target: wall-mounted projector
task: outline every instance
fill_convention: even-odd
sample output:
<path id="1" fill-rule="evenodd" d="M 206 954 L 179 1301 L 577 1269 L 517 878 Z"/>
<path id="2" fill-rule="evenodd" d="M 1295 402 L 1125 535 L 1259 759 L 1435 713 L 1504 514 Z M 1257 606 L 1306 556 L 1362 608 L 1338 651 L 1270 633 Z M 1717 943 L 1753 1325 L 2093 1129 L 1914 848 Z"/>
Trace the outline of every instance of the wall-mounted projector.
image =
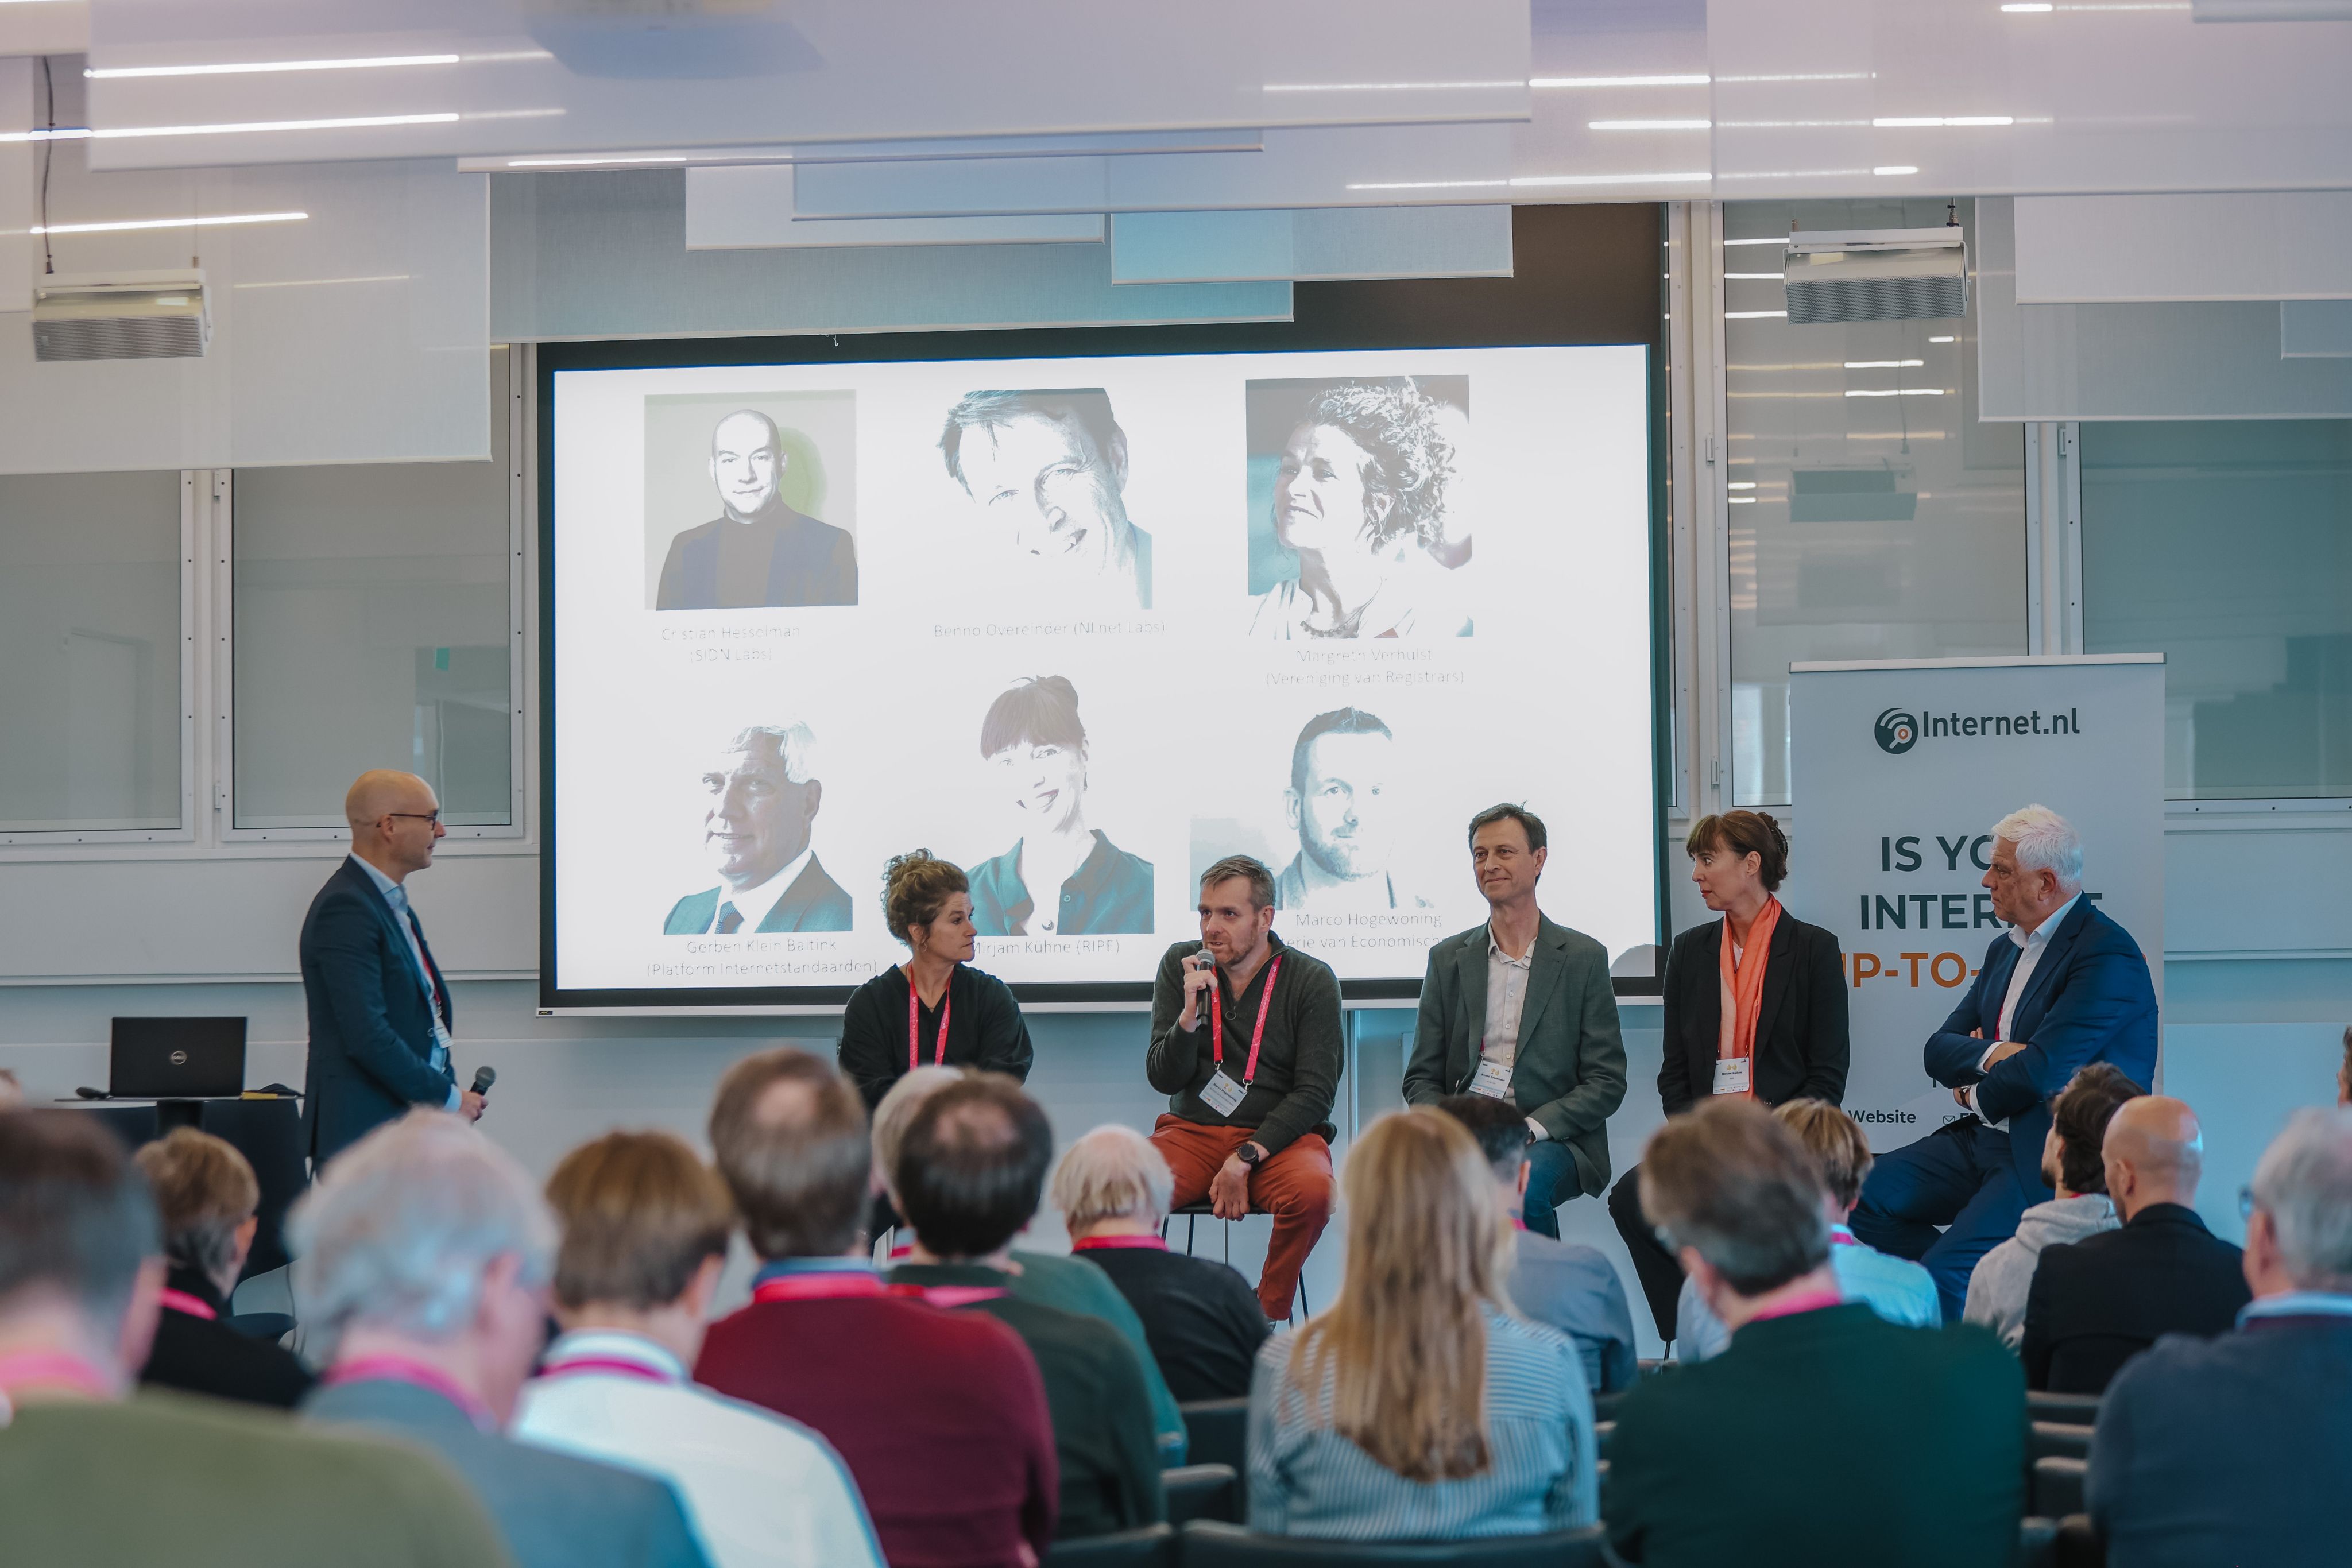
<path id="1" fill-rule="evenodd" d="M 200 357 L 206 351 L 211 329 L 201 270 L 173 272 L 135 271 L 76 276 L 52 275 L 36 280 L 31 317 L 36 359 L 44 361 Z"/>
<path id="2" fill-rule="evenodd" d="M 1913 229 L 1799 232 L 1790 235 L 1785 271 L 1788 319 L 1792 325 L 1963 317 L 1967 308 L 1967 259 L 1962 232 L 1957 225 Z"/>

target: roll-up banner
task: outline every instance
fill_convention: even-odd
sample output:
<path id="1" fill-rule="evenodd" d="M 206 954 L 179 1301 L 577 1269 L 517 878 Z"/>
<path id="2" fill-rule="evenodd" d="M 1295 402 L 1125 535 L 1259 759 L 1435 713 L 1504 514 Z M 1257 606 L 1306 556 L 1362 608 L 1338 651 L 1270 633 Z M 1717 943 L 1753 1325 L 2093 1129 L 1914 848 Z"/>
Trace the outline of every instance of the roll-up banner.
<path id="1" fill-rule="evenodd" d="M 1782 902 L 1798 917 L 1833 931 L 1843 950 L 1851 1018 L 1852 1067 L 1843 1101 L 1882 1151 L 1905 1145 L 1966 1113 L 1924 1071 L 1922 1046 L 1965 994 L 2000 925 L 1983 883 L 1994 824 L 2013 809 L 2038 802 L 2066 817 L 2084 840 L 2084 892 L 2137 940 L 2162 998 L 2165 674 L 2161 653 L 1791 664 L 1790 669 L 1792 851 Z"/>

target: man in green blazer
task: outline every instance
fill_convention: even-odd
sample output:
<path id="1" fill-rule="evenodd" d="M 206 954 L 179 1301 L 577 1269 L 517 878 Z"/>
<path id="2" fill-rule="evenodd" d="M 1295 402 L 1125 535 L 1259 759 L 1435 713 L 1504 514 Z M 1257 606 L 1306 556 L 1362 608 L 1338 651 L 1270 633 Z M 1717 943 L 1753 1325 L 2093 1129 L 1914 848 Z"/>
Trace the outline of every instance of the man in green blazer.
<path id="1" fill-rule="evenodd" d="M 1643 1209 L 1733 1336 L 1721 1355 L 1643 1378 L 1619 1406 L 1601 1507 L 1615 1559 L 1644 1568 L 1811 1568 L 1823 1563 L 1888 1563 L 1911 1568 L 2009 1568 L 2023 1505 L 2029 1423 L 2021 1366 L 1993 1333 L 1973 1324 L 1935 1329 L 1891 1324 L 1863 1303 L 1843 1301 L 1829 1258 L 1832 1234 L 1817 1167 L 1795 1135 L 1760 1105 L 1746 1098 L 1714 1097 L 1671 1119 L 1648 1141 L 1638 1172 Z"/>
<path id="2" fill-rule="evenodd" d="M 1491 910 L 1489 922 L 1442 940 L 1432 948 L 1422 989 L 1413 1049 L 1403 1076 L 1404 1097 L 1412 1104 L 1433 1104 L 1452 1094 L 1468 1092 L 1508 1100 L 1526 1114 L 1535 1142 L 1529 1147 L 1524 1220 L 1530 1229 L 1557 1238 L 1556 1207 L 1563 1196 L 1601 1194 L 1611 1172 L 1605 1122 L 1621 1105 L 1626 1087 L 1625 1059 L 1605 949 L 1595 939 L 1544 918 L 1535 898 L 1549 840 L 1541 820 L 1517 805 L 1491 807 L 1471 820 L 1469 836 L 1474 873 Z"/>

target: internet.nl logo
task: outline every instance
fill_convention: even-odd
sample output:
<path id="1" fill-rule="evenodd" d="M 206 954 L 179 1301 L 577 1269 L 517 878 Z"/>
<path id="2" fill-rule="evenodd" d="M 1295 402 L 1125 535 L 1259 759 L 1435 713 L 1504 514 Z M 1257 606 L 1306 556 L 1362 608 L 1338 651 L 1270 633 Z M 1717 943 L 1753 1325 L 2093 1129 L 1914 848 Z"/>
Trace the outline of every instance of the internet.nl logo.
<path id="1" fill-rule="evenodd" d="M 1913 713 L 1897 707 L 1891 707 L 1879 714 L 1874 725 L 1874 737 L 1881 749 L 1892 755 L 1900 755 L 1911 749 L 1919 738 L 1919 726 Z"/>

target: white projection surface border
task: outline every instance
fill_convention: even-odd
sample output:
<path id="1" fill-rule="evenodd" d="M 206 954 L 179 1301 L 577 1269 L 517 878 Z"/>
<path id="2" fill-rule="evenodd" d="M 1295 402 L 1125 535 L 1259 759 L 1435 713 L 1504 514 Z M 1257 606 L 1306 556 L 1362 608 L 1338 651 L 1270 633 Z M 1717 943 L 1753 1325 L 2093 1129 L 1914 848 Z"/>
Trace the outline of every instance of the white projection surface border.
<path id="1" fill-rule="evenodd" d="M 1539 901 L 1551 917 L 1599 938 L 1615 962 L 1659 939 L 1647 350 L 1639 344 L 553 370 L 551 501 L 551 995 L 583 1006 L 830 1005 L 906 954 L 885 925 L 883 872 L 891 855 L 926 848 L 971 878 L 979 965 L 1036 1001 L 1139 997 L 1168 944 L 1197 936 L 1197 875 L 1221 856 L 1253 854 L 1278 876 L 1276 932 L 1376 995 L 1420 980 L 1431 943 L 1486 918 L 1465 845 L 1468 817 L 1496 801 L 1523 802 L 1553 835 Z"/>

